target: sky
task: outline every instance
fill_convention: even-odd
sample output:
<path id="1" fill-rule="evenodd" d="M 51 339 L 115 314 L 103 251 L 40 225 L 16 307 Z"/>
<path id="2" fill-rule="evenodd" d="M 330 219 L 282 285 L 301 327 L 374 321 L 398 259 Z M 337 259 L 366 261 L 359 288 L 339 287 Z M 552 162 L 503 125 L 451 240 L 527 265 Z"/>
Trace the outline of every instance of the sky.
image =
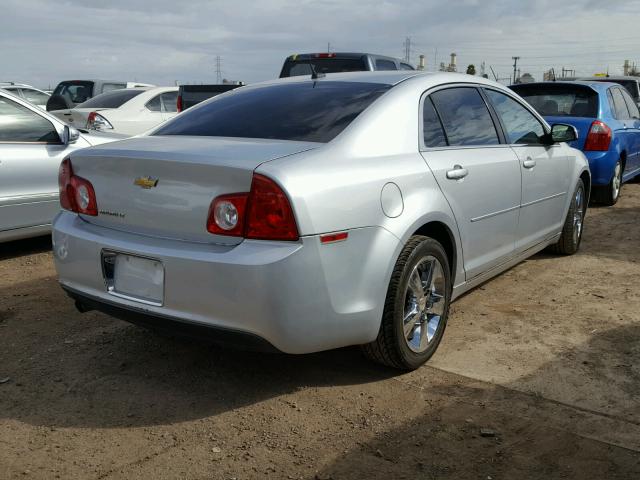
<path id="1" fill-rule="evenodd" d="M 554 66 L 557 75 L 563 67 L 575 70 L 577 75 L 589 75 L 599 72 L 621 74 L 624 59 L 640 64 L 640 0 L 484 0 L 388 0 L 384 1 L 284 0 L 241 1 L 193 0 L 3 0 L 0 21 L 2 81 L 15 81 L 42 87 L 53 87 L 61 80 L 95 78 L 144 82 L 163 85 L 216 82 L 216 57 L 220 56 L 222 77 L 252 83 L 277 77 L 285 57 L 294 53 L 325 52 L 329 43 L 331 51 L 358 51 L 404 57 L 404 38 L 411 37 L 411 62 L 417 64 L 419 53 L 426 56 L 428 70 L 434 70 L 440 61 L 448 62 L 450 52 L 457 52 L 458 69 L 464 71 L 471 62 L 478 71 L 483 60 L 490 77 L 492 67 L 498 77 L 509 77 L 512 73 L 513 56 L 520 56 L 519 68 L 541 81 L 542 72 Z"/>

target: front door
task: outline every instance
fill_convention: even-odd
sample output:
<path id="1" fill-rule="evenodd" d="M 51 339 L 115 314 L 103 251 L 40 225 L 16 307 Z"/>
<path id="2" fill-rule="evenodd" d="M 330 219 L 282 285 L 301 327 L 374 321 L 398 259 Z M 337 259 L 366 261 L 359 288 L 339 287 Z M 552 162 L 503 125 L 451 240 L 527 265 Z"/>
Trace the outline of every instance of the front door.
<path id="1" fill-rule="evenodd" d="M 455 216 L 461 238 L 466 279 L 469 280 L 503 262 L 513 255 L 521 191 L 521 180 L 517 156 L 508 146 L 501 145 L 497 131 L 484 99 L 475 87 L 460 86 L 438 90 L 423 99 L 423 122 L 424 142 L 422 154 L 450 205 Z"/>
<path id="2" fill-rule="evenodd" d="M 507 141 L 518 158 L 522 184 L 522 195 L 516 243 L 516 251 L 523 251 L 547 239 L 560 231 L 564 221 L 567 196 L 572 194 L 574 185 L 570 185 L 573 161 L 559 145 L 544 145 L 544 136 L 546 131 L 542 122 L 526 107 L 516 99 L 502 92 L 486 87 L 485 92 L 500 120 Z"/>
<path id="3" fill-rule="evenodd" d="M 0 174 L 0 231 L 50 224 L 59 209 L 57 178 L 58 169 L 67 147 L 61 143 L 59 136 L 52 123 L 32 110 L 5 97 L 0 96 Z"/>

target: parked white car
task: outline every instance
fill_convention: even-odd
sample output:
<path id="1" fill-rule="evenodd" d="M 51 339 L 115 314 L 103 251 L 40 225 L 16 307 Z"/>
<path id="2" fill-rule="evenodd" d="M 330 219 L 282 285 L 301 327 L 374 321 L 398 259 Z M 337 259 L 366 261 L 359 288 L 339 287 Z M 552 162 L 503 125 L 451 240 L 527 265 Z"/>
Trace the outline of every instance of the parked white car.
<path id="1" fill-rule="evenodd" d="M 0 82 L 0 88 L 1 88 L 13 94 L 26 100 L 32 104 L 46 110 L 46 105 L 51 94 L 29 85 L 11 82 Z"/>
<path id="2" fill-rule="evenodd" d="M 104 134 L 87 134 L 70 127 L 45 111 L 17 96 L 0 89 L 0 242 L 41 235 L 49 232 L 52 220 L 60 208 L 58 186 L 58 171 L 61 160 L 75 150 L 119 139 L 123 136 Z"/>
<path id="3" fill-rule="evenodd" d="M 157 87 L 153 88 L 132 88 L 117 90 L 101 94 L 86 101 L 71 109 L 51 112 L 57 117 L 78 128 L 85 128 L 91 130 L 107 131 L 132 136 L 142 133 L 177 115 L 176 105 L 177 101 L 178 87 Z"/>

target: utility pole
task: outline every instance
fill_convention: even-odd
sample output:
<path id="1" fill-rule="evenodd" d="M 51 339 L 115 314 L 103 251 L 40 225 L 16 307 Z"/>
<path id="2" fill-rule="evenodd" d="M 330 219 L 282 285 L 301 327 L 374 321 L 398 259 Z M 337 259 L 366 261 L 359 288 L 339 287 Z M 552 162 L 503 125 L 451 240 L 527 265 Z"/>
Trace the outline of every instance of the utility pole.
<path id="1" fill-rule="evenodd" d="M 221 58 L 218 54 L 218 56 L 216 56 L 216 83 L 218 84 L 222 84 L 222 80 L 221 63 Z"/>
<path id="2" fill-rule="evenodd" d="M 327 53 L 330 53 L 331 51 L 330 41 L 329 43 L 328 41 L 327 46 Z"/>
<path id="3" fill-rule="evenodd" d="M 517 64 L 517 63 L 520 58 L 519 56 L 515 56 L 511 58 L 514 60 L 513 69 L 513 82 L 511 83 L 516 83 Z"/>
<path id="4" fill-rule="evenodd" d="M 406 37 L 404 44 L 405 52 L 405 61 L 410 64 L 411 58 L 411 39 L 410 37 Z"/>

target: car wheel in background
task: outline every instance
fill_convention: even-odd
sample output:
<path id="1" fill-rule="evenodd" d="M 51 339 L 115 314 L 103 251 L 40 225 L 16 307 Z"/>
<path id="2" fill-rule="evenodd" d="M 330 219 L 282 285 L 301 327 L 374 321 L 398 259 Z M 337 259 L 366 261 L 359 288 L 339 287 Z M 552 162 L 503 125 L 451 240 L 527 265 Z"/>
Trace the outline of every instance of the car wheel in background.
<path id="1" fill-rule="evenodd" d="M 446 327 L 451 291 L 451 275 L 447 256 L 442 246 L 436 240 L 423 236 L 412 236 L 399 257 L 393 271 L 388 290 L 381 324 L 377 339 L 373 342 L 362 347 L 364 354 L 372 360 L 392 367 L 407 370 L 418 368 L 431 357 L 438 347 Z"/>
<path id="2" fill-rule="evenodd" d="M 619 159 L 615 166 L 612 178 L 608 185 L 599 187 L 594 187 L 593 198 L 595 202 L 608 206 L 611 206 L 616 204 L 619 198 L 622 186 L 622 177 L 623 169 L 621 161 Z"/>
<path id="3" fill-rule="evenodd" d="M 574 192 L 573 196 L 560 238 L 556 244 L 550 247 L 550 250 L 557 254 L 570 255 L 576 253 L 579 248 L 583 231 L 584 218 L 586 213 L 587 203 L 587 199 L 583 181 L 579 179 Z"/>

